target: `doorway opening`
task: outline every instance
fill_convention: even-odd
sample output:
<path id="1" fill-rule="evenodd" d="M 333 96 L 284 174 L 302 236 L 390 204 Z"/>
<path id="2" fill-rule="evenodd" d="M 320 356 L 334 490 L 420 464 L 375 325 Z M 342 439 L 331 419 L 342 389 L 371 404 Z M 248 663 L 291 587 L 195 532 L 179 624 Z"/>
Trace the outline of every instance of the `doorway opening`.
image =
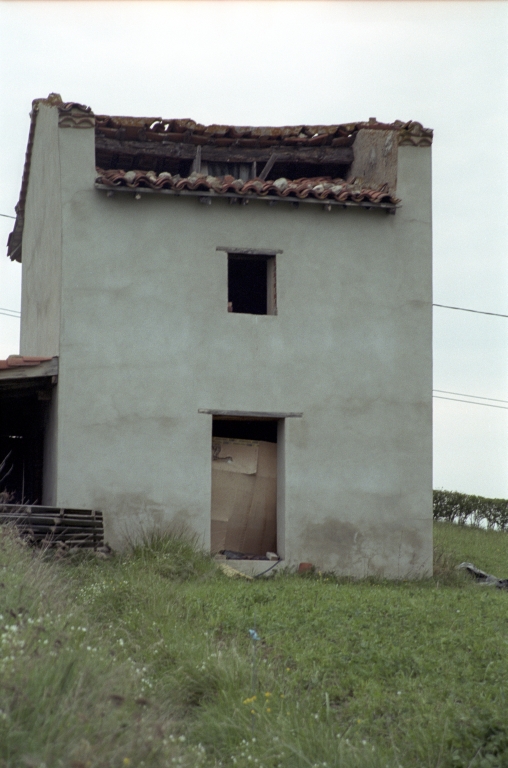
<path id="1" fill-rule="evenodd" d="M 280 511 L 277 501 L 280 490 L 278 476 L 281 470 L 279 459 L 284 420 L 272 418 L 213 416 L 212 429 L 212 488 L 211 511 L 211 553 L 225 555 L 228 559 L 265 560 L 278 560 L 279 539 L 277 518 Z"/>
<path id="2" fill-rule="evenodd" d="M 49 391 L 41 390 L 41 386 L 37 389 L 22 381 L 0 388 L 0 504 L 42 504 L 44 438 L 49 400 Z"/>

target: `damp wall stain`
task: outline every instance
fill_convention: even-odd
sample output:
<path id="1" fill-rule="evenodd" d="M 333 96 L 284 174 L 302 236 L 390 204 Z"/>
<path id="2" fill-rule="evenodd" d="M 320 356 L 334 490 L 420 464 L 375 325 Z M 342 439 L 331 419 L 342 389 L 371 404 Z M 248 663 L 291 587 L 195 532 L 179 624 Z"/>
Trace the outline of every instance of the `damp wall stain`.
<path id="1" fill-rule="evenodd" d="M 207 544 L 196 536 L 200 526 L 196 524 L 196 519 L 189 509 L 172 509 L 142 494 L 131 494 L 102 495 L 96 498 L 94 508 L 101 509 L 104 515 L 104 539 L 115 549 L 123 549 L 130 544 L 136 543 L 153 534 L 165 532 L 170 532 L 176 535 L 183 535 L 195 541 L 199 547 Z"/>
<path id="2" fill-rule="evenodd" d="M 378 525 L 364 519 L 355 523 L 330 517 L 319 523 L 309 522 L 302 531 L 301 542 L 307 554 L 307 559 L 320 569 L 322 562 L 339 574 L 346 574 L 359 578 L 374 576 L 390 578 L 415 578 L 432 574 L 432 546 L 428 547 L 429 537 L 428 532 L 429 522 L 425 519 L 416 528 L 414 519 L 407 528 L 401 521 L 379 521 Z"/>

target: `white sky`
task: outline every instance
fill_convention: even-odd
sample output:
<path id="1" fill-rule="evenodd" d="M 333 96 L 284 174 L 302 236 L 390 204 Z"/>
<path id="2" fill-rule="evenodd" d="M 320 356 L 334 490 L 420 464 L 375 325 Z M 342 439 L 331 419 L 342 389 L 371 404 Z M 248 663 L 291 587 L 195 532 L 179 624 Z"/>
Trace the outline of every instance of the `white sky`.
<path id="1" fill-rule="evenodd" d="M 0 119 L 0 213 L 12 215 L 19 193 L 32 99 L 56 91 L 65 99 L 89 104 L 96 113 L 192 118 L 200 122 L 264 125 L 334 123 L 365 120 L 374 115 L 381 121 L 414 119 L 433 129 L 434 302 L 508 314 L 508 2 L 352 2 L 286 1 L 152 2 L 7 2 L 0 2 L 0 81 L 2 112 Z M 508 410 L 434 399 L 434 487 L 508 498 Z M 434 388 L 508 401 L 508 319 L 434 308 Z M 0 256 L 0 307 L 20 308 L 20 265 Z M 18 320 L 0 315 L 0 359 L 19 350 Z M 0 216 L 0 237 L 5 242 L 13 221 Z"/>

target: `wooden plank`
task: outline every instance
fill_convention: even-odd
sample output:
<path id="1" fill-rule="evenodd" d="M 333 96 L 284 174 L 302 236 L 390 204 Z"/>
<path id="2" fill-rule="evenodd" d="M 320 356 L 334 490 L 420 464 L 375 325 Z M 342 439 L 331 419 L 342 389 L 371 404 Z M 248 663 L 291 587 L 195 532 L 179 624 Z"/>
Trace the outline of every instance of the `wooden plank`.
<path id="1" fill-rule="evenodd" d="M 194 159 L 191 168 L 191 173 L 201 173 L 201 144 L 196 147 Z"/>
<path id="2" fill-rule="evenodd" d="M 268 174 L 277 160 L 278 156 L 277 153 L 273 153 L 268 160 L 265 165 L 263 169 L 259 175 L 259 179 L 266 180 Z"/>
<path id="3" fill-rule="evenodd" d="M 86 510 L 37 505 L 0 504 L 0 513 L 7 513 L 16 512 L 26 514 L 54 516 L 58 516 L 61 518 L 67 515 L 74 518 L 83 516 L 89 518 L 102 519 L 102 512 L 97 510 Z"/>
<path id="4" fill-rule="evenodd" d="M 29 533 L 39 540 L 45 537 L 49 537 L 54 540 L 64 541 L 70 538 L 75 540 L 80 537 L 86 540 L 91 540 L 101 538 L 104 532 L 100 531 L 91 531 L 87 532 L 78 530 L 77 531 L 66 530 L 56 531 L 50 528 L 34 528 L 30 526 L 21 526 L 16 526 L 17 530 L 20 534 L 25 534 Z"/>
<path id="5" fill-rule="evenodd" d="M 16 514 L 0 514 L 0 523 L 11 522 L 20 523 L 32 526 L 51 526 L 57 528 L 66 528 L 68 527 L 88 529 L 102 527 L 102 522 L 93 520 L 79 519 L 73 519 L 68 517 L 60 518 L 42 516 L 38 515 Z"/>
<path id="6" fill-rule="evenodd" d="M 303 416 L 303 412 L 263 412 L 251 411 L 253 412 L 227 410 L 207 409 L 198 409 L 198 413 L 220 416 L 228 416 L 235 417 L 235 416 L 254 419 L 259 418 L 279 419 L 286 418 L 299 418 Z"/>
<path id="7" fill-rule="evenodd" d="M 123 141 L 101 137 L 96 137 L 96 151 L 107 152 L 111 154 L 123 154 L 131 157 L 150 156 L 160 158 L 194 160 L 196 156 L 196 145 L 177 142 L 160 143 L 155 144 L 132 141 Z M 296 149 L 276 146 L 276 162 L 349 165 L 353 162 L 354 154 L 352 147 L 303 147 Z M 201 148 L 201 160 L 229 163 L 241 163 L 268 162 L 274 154 L 274 147 L 259 148 L 225 147 L 203 144 Z"/>
<path id="8" fill-rule="evenodd" d="M 281 197 L 273 195 L 262 195 L 251 194 L 247 196 L 236 193 L 217 193 L 212 190 L 208 192 L 201 190 L 189 190 L 155 189 L 140 187 L 133 188 L 118 186 L 110 186 L 96 182 L 95 189 L 106 192 L 109 197 L 117 193 L 135 194 L 162 195 L 180 197 L 204 197 L 208 196 L 218 199 L 236 198 L 240 203 L 255 202 L 265 202 L 269 205 L 280 203 L 301 205 L 312 204 L 324 206 L 329 205 L 342 208 L 352 207 L 357 208 L 364 208 L 368 210 L 384 209 L 389 213 L 395 213 L 396 209 L 401 207 L 400 203 L 383 202 L 379 203 L 370 201 L 356 202 L 351 200 L 339 201 L 332 198 L 327 198 L 323 200 L 308 197 L 300 199 L 294 196 Z"/>
<path id="9" fill-rule="evenodd" d="M 229 254 L 238 255 L 254 256 L 265 257 L 269 258 L 279 254 L 283 254 L 283 250 L 279 249 L 254 249 L 234 247 L 218 246 L 215 251 L 224 251 Z"/>

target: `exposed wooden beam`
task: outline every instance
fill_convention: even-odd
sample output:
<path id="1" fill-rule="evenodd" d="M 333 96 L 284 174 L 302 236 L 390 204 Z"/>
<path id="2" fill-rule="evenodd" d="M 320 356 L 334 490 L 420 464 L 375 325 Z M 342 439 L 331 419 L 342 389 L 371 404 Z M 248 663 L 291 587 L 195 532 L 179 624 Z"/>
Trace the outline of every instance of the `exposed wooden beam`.
<path id="1" fill-rule="evenodd" d="M 117 193 L 135 196 L 135 194 L 144 195 L 163 195 L 179 197 L 202 197 L 209 196 L 217 200 L 222 199 L 235 199 L 236 203 L 245 204 L 249 202 L 264 202 L 270 206 L 278 204 L 289 204 L 294 207 L 301 204 L 328 205 L 344 208 L 351 207 L 378 210 L 384 209 L 389 213 L 394 213 L 397 208 L 401 207 L 401 203 L 384 202 L 378 203 L 370 201 L 357 202 L 353 200 L 338 201 L 330 198 L 323 200 L 308 197 L 301 199 L 296 199 L 292 196 L 281 197 L 272 195 L 259 196 L 254 194 L 247 198 L 239 193 L 216 193 L 212 190 L 208 192 L 197 190 L 154 189 L 141 187 L 130 188 L 125 186 L 115 186 L 112 190 L 110 186 L 96 182 L 95 189 L 105 192 L 107 197 L 114 197 Z"/>
<path id="2" fill-rule="evenodd" d="M 195 155 L 191 169 L 191 172 L 200 173 L 201 173 L 201 145 L 198 145 L 195 152 Z"/>
<path id="3" fill-rule="evenodd" d="M 259 175 L 259 179 L 264 180 L 267 178 L 268 174 L 277 160 L 278 155 L 274 151 L 266 163 L 263 169 Z"/>
<path id="4" fill-rule="evenodd" d="M 170 142 L 166 144 L 134 141 L 123 141 L 96 136 L 96 151 L 114 154 L 120 154 L 132 157 L 151 156 L 159 158 L 195 160 L 196 156 L 196 145 L 176 142 Z M 348 165 L 354 161 L 353 147 L 322 147 L 302 147 L 298 149 L 279 147 L 275 150 L 276 158 L 274 162 Z M 274 156 L 274 147 L 263 148 L 221 147 L 204 144 L 201 148 L 201 161 L 208 161 L 239 163 L 268 162 Z"/>

